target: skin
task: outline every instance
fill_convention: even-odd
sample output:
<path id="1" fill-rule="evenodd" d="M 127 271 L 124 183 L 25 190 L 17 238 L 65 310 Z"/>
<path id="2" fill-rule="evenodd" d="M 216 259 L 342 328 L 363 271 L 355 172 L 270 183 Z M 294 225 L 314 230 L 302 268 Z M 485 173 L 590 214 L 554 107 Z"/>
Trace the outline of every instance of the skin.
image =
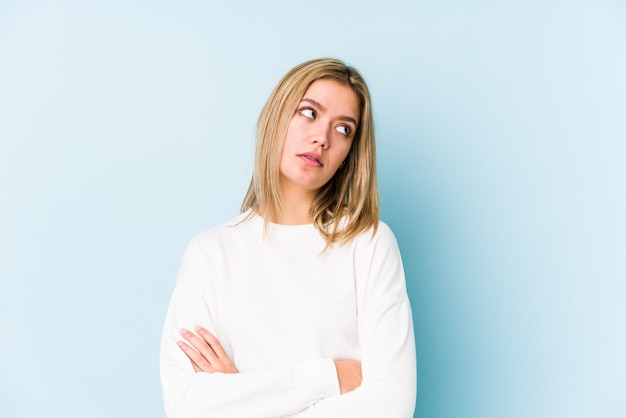
<path id="1" fill-rule="evenodd" d="M 360 111 L 357 97 L 350 87 L 331 80 L 320 79 L 312 83 L 305 93 L 288 127 L 281 155 L 280 166 L 280 191 L 284 206 L 282 218 L 271 220 L 276 223 L 287 224 L 302 224 L 311 223 L 310 206 L 319 189 L 333 177 L 349 153 L 357 127 Z M 315 159 L 306 158 L 306 155 Z"/>
<path id="2" fill-rule="evenodd" d="M 181 336 L 186 339 L 189 344 L 182 341 L 178 341 L 178 345 L 189 358 L 195 372 L 205 372 L 238 373 L 238 371 L 215 336 L 203 327 L 196 325 L 195 328 L 197 335 L 186 329 L 180 331 Z"/>
<path id="3" fill-rule="evenodd" d="M 281 154 L 280 165 L 280 192 L 285 207 L 279 219 L 273 219 L 272 222 L 288 225 L 294 225 L 311 223 L 310 206 L 319 189 L 332 178 L 348 155 L 358 126 L 359 105 L 357 97 L 351 88 L 333 80 L 320 79 L 312 83 L 306 91 L 289 124 Z M 195 333 L 185 329 L 180 332 L 183 340 L 177 343 L 190 360 L 195 372 L 205 372 L 238 373 L 237 369 L 226 353 L 218 339 L 202 326 L 195 326 Z M 349 359 L 334 360 L 341 394 L 346 393 L 360 387 L 362 379 L 361 366 L 360 361 Z"/>

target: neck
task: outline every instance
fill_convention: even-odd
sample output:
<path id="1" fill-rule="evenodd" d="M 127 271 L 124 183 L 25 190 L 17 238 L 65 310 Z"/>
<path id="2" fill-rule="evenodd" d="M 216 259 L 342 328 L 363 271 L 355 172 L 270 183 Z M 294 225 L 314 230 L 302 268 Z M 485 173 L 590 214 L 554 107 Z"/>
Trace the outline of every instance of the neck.
<path id="1" fill-rule="evenodd" d="M 282 212 L 276 216 L 279 219 L 273 219 L 272 222 L 285 225 L 295 225 L 310 224 L 313 220 L 311 214 L 311 205 L 315 195 L 314 191 L 298 189 L 294 190 L 283 187 L 281 188 L 282 206 Z"/>

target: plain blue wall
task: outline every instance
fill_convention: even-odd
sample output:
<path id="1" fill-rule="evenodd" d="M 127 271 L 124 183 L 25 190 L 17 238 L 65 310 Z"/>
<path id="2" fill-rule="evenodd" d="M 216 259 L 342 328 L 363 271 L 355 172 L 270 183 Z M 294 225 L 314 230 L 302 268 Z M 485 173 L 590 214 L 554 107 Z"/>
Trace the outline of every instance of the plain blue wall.
<path id="1" fill-rule="evenodd" d="M 382 217 L 395 230 L 403 254 L 414 313 L 419 369 L 419 392 L 416 416 L 432 418 L 626 417 L 626 168 L 626 6 L 620 1 L 320 1 L 316 2 L 12 1 L 0 1 L 0 415 L 4 417 L 163 417 L 157 359 L 162 321 L 185 244 L 193 235 L 236 215 L 250 175 L 255 120 L 267 95 L 286 70 L 307 58 L 337 56 L 360 68 L 371 85 L 377 120 Z"/>

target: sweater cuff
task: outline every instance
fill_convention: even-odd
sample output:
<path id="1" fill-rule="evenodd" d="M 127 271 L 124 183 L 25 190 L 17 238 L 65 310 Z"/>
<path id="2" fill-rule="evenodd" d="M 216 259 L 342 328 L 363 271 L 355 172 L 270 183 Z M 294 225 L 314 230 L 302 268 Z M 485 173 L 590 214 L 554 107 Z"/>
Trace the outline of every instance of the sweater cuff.
<path id="1" fill-rule="evenodd" d="M 340 391 L 336 368 L 333 360 L 329 358 L 320 358 L 296 364 L 292 366 L 294 389 L 294 400 L 297 406 L 301 409 L 321 399 L 332 396 L 340 395 Z"/>

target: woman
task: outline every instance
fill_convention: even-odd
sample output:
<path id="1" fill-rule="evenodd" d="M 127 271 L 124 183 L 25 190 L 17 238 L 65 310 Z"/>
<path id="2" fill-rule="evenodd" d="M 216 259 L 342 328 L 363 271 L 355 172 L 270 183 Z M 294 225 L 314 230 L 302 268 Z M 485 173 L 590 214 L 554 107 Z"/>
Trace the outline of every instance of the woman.
<path id="1" fill-rule="evenodd" d="M 411 313 L 399 251 L 391 230 L 378 219 L 374 132 L 369 90 L 359 72 L 335 59 L 317 59 L 300 64 L 287 73 L 272 92 L 259 117 L 254 173 L 239 217 L 194 238 L 187 248 L 165 322 L 161 348 L 161 374 L 166 411 L 169 418 L 188 417 L 411 417 L 415 406 L 416 382 L 415 352 Z"/>

